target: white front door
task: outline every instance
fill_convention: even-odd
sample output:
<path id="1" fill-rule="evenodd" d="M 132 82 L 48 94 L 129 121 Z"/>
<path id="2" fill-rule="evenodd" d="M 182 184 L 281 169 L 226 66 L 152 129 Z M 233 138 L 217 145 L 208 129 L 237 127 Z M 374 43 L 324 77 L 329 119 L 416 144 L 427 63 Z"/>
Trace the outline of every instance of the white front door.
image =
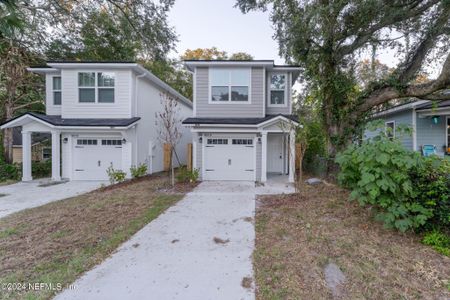
<path id="1" fill-rule="evenodd" d="M 115 170 L 121 169 L 122 161 L 122 146 L 121 138 L 97 138 L 88 137 L 84 138 L 78 138 L 74 139 L 73 154 L 73 180 L 108 180 L 107 169 L 112 165 Z"/>
<path id="2" fill-rule="evenodd" d="M 283 136 L 280 134 L 269 134 L 267 144 L 267 172 L 274 173 L 283 173 L 283 163 L 284 159 L 283 148 Z"/>
<path id="3" fill-rule="evenodd" d="M 224 138 L 220 137 L 209 137 L 204 140 L 205 145 L 204 146 L 204 176 L 203 180 L 255 180 L 255 151 L 253 138 L 229 137 Z"/>

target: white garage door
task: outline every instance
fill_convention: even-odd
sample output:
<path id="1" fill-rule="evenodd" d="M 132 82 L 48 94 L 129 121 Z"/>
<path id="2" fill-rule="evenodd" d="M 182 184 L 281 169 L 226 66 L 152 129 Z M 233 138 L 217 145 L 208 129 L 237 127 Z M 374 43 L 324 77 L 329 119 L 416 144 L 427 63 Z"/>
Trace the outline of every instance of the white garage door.
<path id="1" fill-rule="evenodd" d="M 252 138 L 233 138 L 207 138 L 204 152 L 205 173 L 204 180 L 248 180 L 255 181 L 255 176 L 254 156 L 255 154 L 253 140 Z"/>
<path id="2" fill-rule="evenodd" d="M 113 165 L 114 169 L 121 169 L 122 153 L 122 141 L 118 138 L 78 138 L 74 140 L 73 157 L 73 180 L 107 180 L 108 178 L 106 170 L 111 165 Z"/>

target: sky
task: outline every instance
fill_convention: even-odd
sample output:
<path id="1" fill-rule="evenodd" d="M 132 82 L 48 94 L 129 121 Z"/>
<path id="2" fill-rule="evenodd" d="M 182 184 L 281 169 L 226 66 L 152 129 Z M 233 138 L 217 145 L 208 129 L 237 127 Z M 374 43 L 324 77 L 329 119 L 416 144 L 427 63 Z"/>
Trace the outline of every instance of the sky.
<path id="1" fill-rule="evenodd" d="M 177 0 L 169 13 L 169 24 L 175 28 L 179 41 L 176 46 L 177 53 L 173 52 L 168 55 L 173 58 L 178 58 L 186 49 L 207 48 L 215 47 L 230 54 L 237 52 L 246 52 L 250 54 L 256 59 L 274 59 L 276 64 L 282 64 L 286 62 L 278 54 L 278 43 L 273 39 L 274 33 L 269 12 L 253 11 L 244 15 L 239 9 L 234 7 L 236 0 Z M 395 51 L 390 49 L 380 49 L 376 58 L 390 67 L 395 67 L 399 61 L 399 57 L 395 56 Z M 432 68 L 427 68 L 430 77 L 435 77 L 440 69 L 435 62 Z M 361 59 L 370 57 L 370 53 L 363 53 Z"/>
<path id="2" fill-rule="evenodd" d="M 179 39 L 177 46 L 177 53 L 171 53 L 170 57 L 177 57 L 183 53 L 186 49 L 209 48 L 214 46 L 230 54 L 237 52 L 246 52 L 252 55 L 256 59 L 274 59 L 277 64 L 281 64 L 285 61 L 278 56 L 278 43 L 272 38 L 274 33 L 269 17 L 269 12 L 251 12 L 247 14 L 243 14 L 239 9 L 234 7 L 235 0 L 177 0 L 169 15 L 169 22 L 171 26 L 174 26 Z"/>

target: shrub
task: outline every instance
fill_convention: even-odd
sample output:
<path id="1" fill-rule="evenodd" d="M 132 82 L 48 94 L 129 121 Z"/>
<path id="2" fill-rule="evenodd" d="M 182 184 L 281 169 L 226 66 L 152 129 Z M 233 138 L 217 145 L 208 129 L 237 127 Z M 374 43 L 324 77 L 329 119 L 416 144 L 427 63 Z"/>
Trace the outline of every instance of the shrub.
<path id="1" fill-rule="evenodd" d="M 137 166 L 132 166 L 130 169 L 130 171 L 132 178 L 136 178 L 144 176 L 147 174 L 147 165 L 145 164 L 141 164 Z"/>
<path id="2" fill-rule="evenodd" d="M 449 256 L 450 256 L 450 237 L 441 232 L 434 230 L 434 231 L 427 233 L 422 240 L 422 243 L 430 246 L 438 252 L 444 255 Z"/>
<path id="3" fill-rule="evenodd" d="M 424 158 L 417 152 L 410 151 L 404 148 L 398 139 L 389 138 L 382 130 L 379 135 L 371 139 L 363 141 L 360 146 L 352 145 L 346 150 L 338 155 L 336 161 L 341 166 L 341 171 L 338 176 L 339 183 L 352 190 L 350 199 L 357 199 L 361 205 L 371 205 L 378 209 L 377 219 L 383 220 L 386 226 L 396 228 L 402 231 L 413 229 L 448 228 L 450 221 L 450 205 L 449 201 L 450 179 L 450 163 L 446 160 L 435 156 Z"/>
<path id="4" fill-rule="evenodd" d="M 110 183 L 113 184 L 125 181 L 126 177 L 126 173 L 124 171 L 120 170 L 115 170 L 112 165 L 107 169 L 107 173 L 109 178 Z"/>
<path id="5" fill-rule="evenodd" d="M 199 177 L 199 173 L 198 169 L 195 169 L 191 171 L 187 169 L 187 168 L 183 166 L 184 167 L 180 167 L 176 177 L 178 182 L 195 182 L 197 181 Z"/>
<path id="6" fill-rule="evenodd" d="M 45 161 L 40 161 L 32 162 L 32 176 L 35 178 L 43 178 L 51 176 L 52 164 L 51 160 L 43 160 Z"/>
<path id="7" fill-rule="evenodd" d="M 0 160 L 0 181 L 11 180 L 19 180 L 21 176 L 21 165 L 19 164 L 8 164 L 6 163 L 2 160 Z"/>
<path id="8" fill-rule="evenodd" d="M 428 221 L 427 225 L 430 227 L 437 227 L 450 228 L 450 163 L 448 160 L 434 156 L 429 157 L 422 157 L 419 163 L 412 171 L 410 175 L 415 192 L 413 200 L 433 211 L 433 215 Z"/>

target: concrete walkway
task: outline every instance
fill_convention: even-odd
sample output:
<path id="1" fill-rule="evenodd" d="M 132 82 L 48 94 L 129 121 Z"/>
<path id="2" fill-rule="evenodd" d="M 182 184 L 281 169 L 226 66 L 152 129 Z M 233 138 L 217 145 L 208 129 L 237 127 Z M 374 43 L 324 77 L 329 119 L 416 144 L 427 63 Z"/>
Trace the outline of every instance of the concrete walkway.
<path id="1" fill-rule="evenodd" d="M 241 284 L 244 277 L 253 278 L 252 261 L 255 233 L 253 224 L 256 188 L 253 182 L 203 182 L 183 199 L 141 230 L 119 248 L 117 252 L 100 265 L 88 272 L 77 281 L 73 290 L 66 290 L 55 299 L 156 299 L 160 300 L 171 299 L 254 299 L 254 290 L 244 288 Z"/>
<path id="2" fill-rule="evenodd" d="M 52 202 L 68 198 L 91 191 L 100 187 L 102 183 L 107 184 L 109 183 L 105 181 L 72 181 L 50 186 L 42 187 L 39 186 L 42 180 L 35 180 L 28 182 L 21 182 L 14 184 L 4 186 L 0 186 L 0 194 L 5 194 L 6 196 L 0 197 L 0 218 L 4 217 L 15 212 L 26 209 L 43 205 Z"/>
<path id="3" fill-rule="evenodd" d="M 154 299 L 158 300 L 175 299 L 191 300 L 224 299 L 255 299 L 253 282 L 251 288 L 244 288 L 241 281 L 246 277 L 253 278 L 252 257 L 255 236 L 254 221 L 256 194 L 293 193 L 295 188 L 285 183 L 287 179 L 280 177 L 256 188 L 254 182 L 204 182 L 163 214 L 147 225 L 121 246 L 112 256 L 77 280 L 74 285 L 76 289 L 63 291 L 54 299 Z"/>

